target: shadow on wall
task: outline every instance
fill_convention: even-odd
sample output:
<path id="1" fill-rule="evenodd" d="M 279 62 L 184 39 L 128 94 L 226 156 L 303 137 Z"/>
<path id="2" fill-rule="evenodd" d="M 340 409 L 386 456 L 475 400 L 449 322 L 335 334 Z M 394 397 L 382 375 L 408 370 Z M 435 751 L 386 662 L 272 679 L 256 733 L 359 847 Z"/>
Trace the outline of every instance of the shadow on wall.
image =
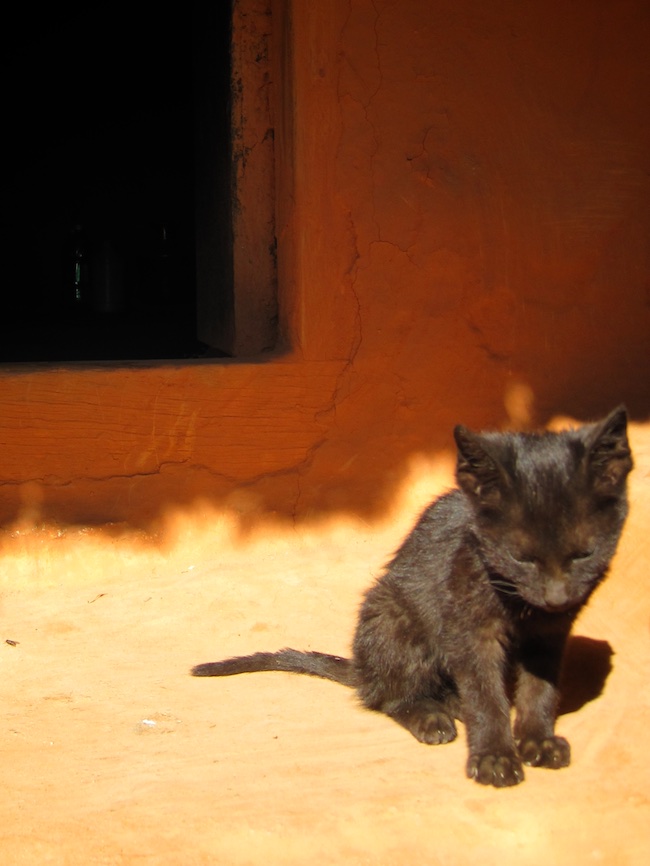
<path id="1" fill-rule="evenodd" d="M 233 534 L 243 538 L 259 530 L 317 526 L 342 517 L 371 525 L 398 518 L 405 490 L 418 487 L 418 508 L 453 484 L 455 453 L 452 431 L 457 422 L 476 428 L 525 430 L 542 426 L 560 427 L 602 417 L 621 401 L 619 395 L 604 387 L 602 397 L 589 400 L 585 412 L 538 412 L 532 388 L 520 381 L 507 387 L 501 404 L 483 394 L 484 404 L 474 403 L 452 382 L 449 399 L 439 404 L 433 387 L 426 402 L 421 384 L 414 389 L 421 396 L 409 404 L 403 389 L 397 406 L 395 387 L 335 378 L 339 388 L 348 392 L 322 412 L 314 375 L 293 379 L 286 414 L 278 410 L 279 392 L 245 384 L 254 372 L 249 365 L 229 366 L 229 375 L 241 377 L 227 389 L 202 386 L 190 399 L 191 384 L 196 389 L 196 369 L 188 378 L 188 368 L 157 369 L 158 385 L 139 401 L 132 399 L 116 371 L 115 392 L 94 393 L 91 403 L 72 400 L 69 390 L 62 392 L 62 410 L 73 415 L 69 429 L 77 432 L 74 441 L 59 441 L 55 425 L 37 418 L 14 433 L 42 455 L 43 476 L 2 485 L 0 542 L 43 529 L 53 539 L 67 527 L 100 527 L 110 537 L 134 533 L 140 538 L 163 539 L 181 516 L 202 525 L 226 514 Z M 115 453 L 131 435 L 133 446 L 122 467 L 110 469 Z M 648 406 L 637 400 L 630 411 L 633 418 L 648 418 Z M 64 458 L 76 473 L 66 480 L 61 469 Z M 283 377 L 276 367 L 273 380 Z M 273 370 L 273 364 L 255 368 Z M 54 388 L 50 378 L 44 387 Z"/>

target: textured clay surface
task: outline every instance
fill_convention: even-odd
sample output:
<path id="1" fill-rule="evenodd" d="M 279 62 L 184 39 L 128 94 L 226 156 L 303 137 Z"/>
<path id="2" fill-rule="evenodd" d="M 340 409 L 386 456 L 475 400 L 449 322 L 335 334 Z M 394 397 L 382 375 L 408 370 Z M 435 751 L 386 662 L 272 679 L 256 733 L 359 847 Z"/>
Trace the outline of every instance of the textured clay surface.
<path id="1" fill-rule="evenodd" d="M 0 803 L 0 860 L 16 864 L 206 864 L 372 864 L 376 866 L 427 864 L 609 864 L 641 866 L 649 845 L 648 747 L 650 638 L 649 542 L 650 502 L 650 427 L 631 429 L 637 467 L 631 481 L 632 511 L 612 572 L 576 625 L 559 732 L 573 743 L 573 765 L 561 771 L 527 769 L 525 784 L 506 790 L 485 789 L 463 777 L 466 754 L 463 734 L 451 745 L 425 747 L 385 718 L 360 710 L 350 692 L 336 684 L 282 674 L 259 674 L 224 680 L 191 679 L 190 666 L 230 654 L 289 645 L 346 654 L 359 599 L 426 501 L 451 482 L 450 457 L 415 465 L 391 514 L 380 523 L 340 521 L 292 530 L 268 527 L 244 536 L 232 518 L 206 509 L 174 517 L 159 540 L 89 531 L 33 530 L 26 525 L 2 536 L 0 727 L 3 791 Z"/>

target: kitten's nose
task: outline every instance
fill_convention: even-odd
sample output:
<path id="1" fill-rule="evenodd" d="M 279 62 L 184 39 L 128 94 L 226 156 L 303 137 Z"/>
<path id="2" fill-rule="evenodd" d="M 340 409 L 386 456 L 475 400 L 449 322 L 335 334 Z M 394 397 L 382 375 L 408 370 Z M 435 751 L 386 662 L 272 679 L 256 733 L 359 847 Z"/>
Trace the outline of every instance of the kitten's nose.
<path id="1" fill-rule="evenodd" d="M 548 607 L 553 608 L 564 608 L 569 600 L 565 581 L 558 579 L 552 579 L 546 585 L 544 595 L 544 600 Z"/>

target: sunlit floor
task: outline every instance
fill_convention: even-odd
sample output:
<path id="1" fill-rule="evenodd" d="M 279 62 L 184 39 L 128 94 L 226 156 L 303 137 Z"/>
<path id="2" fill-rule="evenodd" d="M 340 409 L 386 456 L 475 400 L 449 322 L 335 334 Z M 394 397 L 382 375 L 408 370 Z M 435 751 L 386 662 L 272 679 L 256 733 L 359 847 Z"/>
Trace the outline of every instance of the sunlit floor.
<path id="1" fill-rule="evenodd" d="M 417 465 L 393 514 L 380 526 L 336 523 L 299 529 L 269 528 L 242 540 L 227 516 L 203 512 L 171 518 L 164 543 L 90 532 L 29 530 L 2 537 L 0 589 L 0 746 L 3 785 L 0 801 L 0 859 L 7 864 L 211 864 L 371 864 L 375 866 L 525 864 L 641 866 L 650 848 L 650 580 L 650 427 L 632 426 L 631 437 L 637 466 L 631 481 L 632 512 L 612 572 L 582 616 L 574 633 L 612 650 L 612 668 L 598 695 L 585 693 L 559 721 L 558 730 L 572 741 L 573 765 L 563 771 L 528 770 L 525 783 L 511 790 L 486 789 L 464 778 L 464 738 L 444 747 L 424 747 L 386 718 L 359 709 L 350 691 L 332 683 L 282 674 L 249 675 L 225 680 L 194 679 L 187 674 L 193 664 L 233 654 L 288 645 L 346 654 L 360 597 L 396 546 L 423 504 L 451 483 L 450 461 Z"/>

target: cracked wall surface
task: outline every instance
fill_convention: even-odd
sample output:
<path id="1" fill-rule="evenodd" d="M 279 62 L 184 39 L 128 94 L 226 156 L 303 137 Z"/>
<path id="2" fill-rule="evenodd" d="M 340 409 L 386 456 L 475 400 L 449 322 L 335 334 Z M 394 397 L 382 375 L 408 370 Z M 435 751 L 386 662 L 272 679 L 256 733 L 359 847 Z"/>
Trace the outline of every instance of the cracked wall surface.
<path id="1" fill-rule="evenodd" d="M 33 370 L 0 372 L 0 517 L 6 525 L 25 512 L 45 520 L 111 520 L 151 526 L 167 508 L 207 501 L 236 509 L 246 518 L 313 519 L 343 511 L 371 518 L 384 513 L 415 455 L 437 455 L 451 448 L 450 430 L 458 421 L 475 426 L 543 424 L 554 416 L 595 417 L 623 400 L 639 421 L 649 414 L 650 234 L 648 155 L 650 144 L 649 74 L 646 56 L 650 25 L 646 4 L 550 0 L 488 4 L 474 0 L 330 0 L 322 4 L 275 0 L 272 8 L 276 174 L 276 217 L 280 318 L 289 349 L 285 355 L 235 363 L 108 369 Z"/>

